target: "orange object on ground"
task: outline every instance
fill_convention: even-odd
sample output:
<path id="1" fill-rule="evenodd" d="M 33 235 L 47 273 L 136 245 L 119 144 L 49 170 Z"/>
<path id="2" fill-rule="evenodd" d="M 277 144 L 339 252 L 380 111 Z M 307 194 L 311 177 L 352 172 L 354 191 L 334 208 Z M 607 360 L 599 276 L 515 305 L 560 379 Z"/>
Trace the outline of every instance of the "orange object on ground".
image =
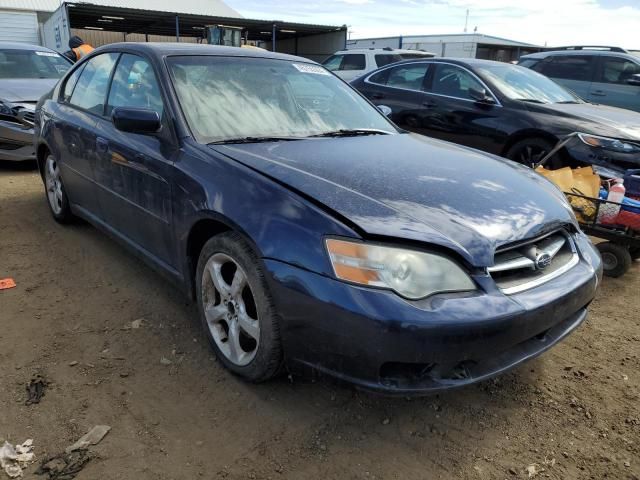
<path id="1" fill-rule="evenodd" d="M 12 278 L 6 278 L 4 279 L 0 279 L 0 290 L 16 287 L 16 283 L 15 282 Z"/>

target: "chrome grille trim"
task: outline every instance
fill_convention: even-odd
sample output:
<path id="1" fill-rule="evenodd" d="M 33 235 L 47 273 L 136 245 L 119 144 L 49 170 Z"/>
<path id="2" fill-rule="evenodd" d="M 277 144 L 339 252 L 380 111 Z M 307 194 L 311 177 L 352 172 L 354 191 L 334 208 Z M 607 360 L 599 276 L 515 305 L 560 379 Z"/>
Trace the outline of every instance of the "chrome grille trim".
<path id="1" fill-rule="evenodd" d="M 496 284 L 503 294 L 510 295 L 534 288 L 554 279 L 564 274 L 579 263 L 579 257 L 575 243 L 572 237 L 566 231 L 556 231 L 544 237 L 525 243 L 520 244 L 516 247 L 497 252 L 495 265 L 487 268 L 487 272 L 494 277 Z M 509 275 L 512 270 L 511 278 L 504 279 L 496 278 L 497 274 Z M 522 283 L 517 283 L 518 270 L 522 272 Z M 547 267 L 551 267 L 548 275 L 541 274 Z M 508 284 L 507 286 L 502 286 L 501 281 Z M 557 262 L 564 262 L 560 266 Z"/>

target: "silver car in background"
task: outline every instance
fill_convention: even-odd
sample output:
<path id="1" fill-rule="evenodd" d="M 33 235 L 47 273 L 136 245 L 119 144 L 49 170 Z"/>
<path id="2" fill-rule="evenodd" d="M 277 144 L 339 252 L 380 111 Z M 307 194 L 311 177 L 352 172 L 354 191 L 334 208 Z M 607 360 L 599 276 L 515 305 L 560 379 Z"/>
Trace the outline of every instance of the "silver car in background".
<path id="1" fill-rule="evenodd" d="M 35 159 L 33 140 L 33 126 L 35 106 L 40 97 L 51 90 L 72 64 L 67 58 L 52 50 L 40 46 L 16 43 L 0 43 L 0 160 L 21 161 Z"/>

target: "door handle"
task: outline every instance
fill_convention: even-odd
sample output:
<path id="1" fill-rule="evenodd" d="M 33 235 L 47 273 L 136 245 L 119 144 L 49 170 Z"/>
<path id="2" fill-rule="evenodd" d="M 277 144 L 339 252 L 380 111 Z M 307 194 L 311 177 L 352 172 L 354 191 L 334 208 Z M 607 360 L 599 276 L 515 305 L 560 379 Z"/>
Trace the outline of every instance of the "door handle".
<path id="1" fill-rule="evenodd" d="M 591 92 L 591 95 L 596 96 L 606 96 L 606 93 L 602 90 L 596 90 Z"/>
<path id="2" fill-rule="evenodd" d="M 381 99 L 385 97 L 384 94 L 379 93 L 375 93 L 373 94 L 372 95 L 372 99 L 377 99 L 375 100 Z"/>
<path id="3" fill-rule="evenodd" d="M 434 102 L 423 102 L 422 105 L 423 106 L 426 108 L 433 108 L 437 106 L 438 105 Z"/>
<path id="4" fill-rule="evenodd" d="M 108 140 L 101 137 L 97 137 L 96 140 L 96 150 L 100 153 L 105 153 L 107 152 L 109 148 L 109 144 Z"/>

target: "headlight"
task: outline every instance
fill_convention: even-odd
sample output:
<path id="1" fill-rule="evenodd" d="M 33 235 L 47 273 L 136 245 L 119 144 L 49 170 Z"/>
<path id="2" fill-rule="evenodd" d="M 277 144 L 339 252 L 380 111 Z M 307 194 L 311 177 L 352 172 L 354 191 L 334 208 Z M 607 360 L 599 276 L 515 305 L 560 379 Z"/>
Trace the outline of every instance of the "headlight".
<path id="1" fill-rule="evenodd" d="M 0 101 L 0 115 L 14 117 L 16 113 L 12 110 L 11 106 L 2 101 Z"/>
<path id="2" fill-rule="evenodd" d="M 420 299 L 439 292 L 476 291 L 476 286 L 469 276 L 453 261 L 438 254 L 334 239 L 326 239 L 326 245 L 336 277 L 340 279 L 363 285 L 390 289 L 402 296 L 413 300 Z"/>
<path id="3" fill-rule="evenodd" d="M 632 143 L 625 142 L 617 139 L 582 133 L 579 133 L 578 136 L 582 142 L 592 147 L 601 148 L 606 150 L 610 150 L 623 153 L 633 153 L 640 152 L 640 145 Z"/>

